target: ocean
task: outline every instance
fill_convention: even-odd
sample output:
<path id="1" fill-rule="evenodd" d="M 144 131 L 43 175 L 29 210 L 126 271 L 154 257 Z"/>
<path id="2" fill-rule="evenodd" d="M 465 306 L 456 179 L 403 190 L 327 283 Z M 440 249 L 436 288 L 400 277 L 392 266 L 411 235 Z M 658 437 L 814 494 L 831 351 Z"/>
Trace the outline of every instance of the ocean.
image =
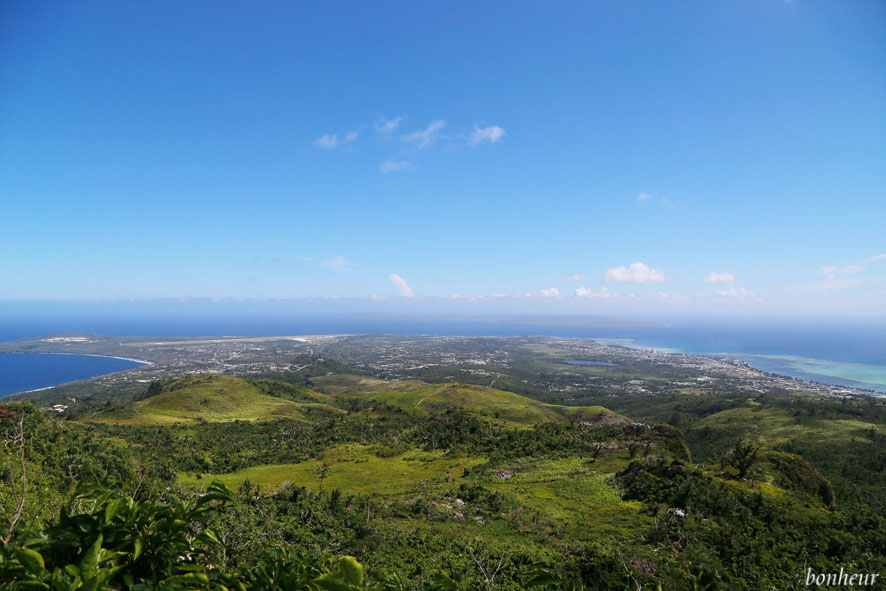
<path id="1" fill-rule="evenodd" d="M 39 389 L 105 374 L 127 370 L 142 364 L 128 360 L 101 356 L 56 354 L 24 354 L 0 354 L 0 396 L 26 391 Z"/>
<path id="2" fill-rule="evenodd" d="M 459 335 L 538 335 L 594 339 L 609 344 L 695 354 L 716 354 L 739 358 L 764 371 L 836 385 L 849 386 L 886 393 L 886 322 L 796 320 L 662 319 L 654 326 L 545 324 L 543 319 L 534 318 L 532 323 L 502 320 L 343 315 L 335 316 L 250 315 L 225 316 L 195 315 L 139 316 L 111 316 L 89 315 L 30 318 L 0 318 L 0 342 L 63 333 L 90 333 L 111 336 L 252 336 L 302 334 L 344 334 L 351 333 Z M 44 387 L 133 367 L 135 363 L 116 359 L 64 355 L 6 356 L 0 356 L 0 395 Z"/>

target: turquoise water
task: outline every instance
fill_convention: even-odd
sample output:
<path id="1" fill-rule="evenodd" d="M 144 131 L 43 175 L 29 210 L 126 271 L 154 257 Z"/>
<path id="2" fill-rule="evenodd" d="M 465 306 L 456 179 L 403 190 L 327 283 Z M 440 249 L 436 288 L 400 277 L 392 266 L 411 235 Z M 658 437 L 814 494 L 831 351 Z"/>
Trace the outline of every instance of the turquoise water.
<path id="1" fill-rule="evenodd" d="M 664 353 L 678 353 L 707 354 L 735 358 L 746 362 L 752 367 L 762 371 L 825 384 L 871 390 L 886 393 L 886 366 L 833 361 L 792 355 L 771 355 L 718 351 L 707 351 L 697 348 L 684 349 L 643 344 L 628 338 L 593 338 L 601 344 L 648 350 Z"/>
<path id="2" fill-rule="evenodd" d="M 834 385 L 844 385 L 886 393 L 886 367 L 880 366 L 839 362 L 817 359 L 783 355 L 758 355 L 736 354 L 732 356 L 745 361 L 753 367 L 760 370 L 819 382 Z"/>

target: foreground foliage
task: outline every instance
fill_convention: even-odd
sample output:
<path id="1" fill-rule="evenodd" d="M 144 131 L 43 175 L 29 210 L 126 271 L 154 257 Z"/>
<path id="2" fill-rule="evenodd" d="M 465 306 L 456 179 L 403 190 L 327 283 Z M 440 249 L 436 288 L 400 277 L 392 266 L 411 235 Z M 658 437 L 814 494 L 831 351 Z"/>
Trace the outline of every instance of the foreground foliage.
<path id="1" fill-rule="evenodd" d="M 249 565 L 227 570 L 216 567 L 223 544 L 214 530 L 206 527 L 206 513 L 212 511 L 214 503 L 232 502 L 236 497 L 223 485 L 211 484 L 206 493 L 191 501 L 172 503 L 146 501 L 138 502 L 97 486 L 81 489 L 72 500 L 77 511 L 63 510 L 58 520 L 19 534 L 13 543 L 0 550 L 0 589 L 19 590 L 29 589 L 98 591 L 112 589 L 130 589 L 134 591 L 161 589 L 166 591 L 190 589 L 318 590 L 340 591 L 359 590 L 393 591 L 413 588 L 396 575 L 384 575 L 373 582 L 365 576 L 363 567 L 353 556 L 342 556 L 338 561 L 305 559 L 285 550 L 266 551 Z M 423 585 L 426 590 L 469 589 L 439 574 L 435 583 Z M 533 586 L 550 581 L 548 577 L 537 575 L 526 584 Z"/>

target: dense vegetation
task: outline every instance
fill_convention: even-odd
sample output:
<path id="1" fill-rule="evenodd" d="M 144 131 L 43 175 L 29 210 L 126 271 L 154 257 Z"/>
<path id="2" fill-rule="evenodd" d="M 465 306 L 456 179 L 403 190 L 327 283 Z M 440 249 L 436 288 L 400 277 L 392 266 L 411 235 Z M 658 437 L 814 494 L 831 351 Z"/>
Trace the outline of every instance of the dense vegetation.
<path id="1" fill-rule="evenodd" d="M 486 386 L 410 381 L 388 382 L 326 360 L 317 372 L 240 378 L 205 376 L 151 383 L 136 398 L 82 406 L 60 418 L 26 404 L 0 405 L 3 446 L 0 473 L 1 536 L 0 589 L 521 589 L 534 585 L 554 589 L 801 589 L 804 571 L 886 572 L 884 406 L 878 402 L 725 392 L 714 395 L 585 395 L 562 407 L 547 393 L 543 402 Z"/>

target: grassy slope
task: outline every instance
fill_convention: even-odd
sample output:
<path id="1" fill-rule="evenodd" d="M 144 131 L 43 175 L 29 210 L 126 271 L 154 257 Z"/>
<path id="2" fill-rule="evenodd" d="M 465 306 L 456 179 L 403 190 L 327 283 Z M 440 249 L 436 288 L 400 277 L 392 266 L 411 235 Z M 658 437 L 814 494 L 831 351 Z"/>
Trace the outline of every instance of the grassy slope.
<path id="1" fill-rule="evenodd" d="M 516 426 L 528 426 L 547 421 L 561 421 L 573 417 L 602 420 L 620 420 L 619 416 L 602 406 L 582 407 L 568 407 L 544 403 L 514 393 L 461 383 L 445 384 L 429 384 L 419 381 L 386 382 L 357 376 L 339 376 L 315 378 L 315 382 L 322 388 L 338 396 L 359 398 L 376 401 L 395 406 L 413 414 L 427 415 L 445 408 L 456 408 L 484 418 Z"/>
<path id="2" fill-rule="evenodd" d="M 459 522 L 459 527 L 474 526 L 476 535 L 517 539 L 526 535 L 525 528 L 549 531 L 586 539 L 591 531 L 594 538 L 604 537 L 614 541 L 631 538 L 652 522 L 639 502 L 622 500 L 612 480 L 612 474 L 629 463 L 626 451 L 613 452 L 592 463 L 575 457 L 559 459 L 528 459 L 478 476 L 466 474 L 485 462 L 485 458 L 447 456 L 442 453 L 413 450 L 391 457 L 378 457 L 379 448 L 357 444 L 342 444 L 324 452 L 318 459 L 295 464 L 257 466 L 228 474 L 195 476 L 182 474 L 179 479 L 183 484 L 200 487 L 216 478 L 235 490 L 247 480 L 260 487 L 264 494 L 278 490 L 288 482 L 314 491 L 339 489 L 344 494 L 369 494 L 408 502 L 420 495 L 431 500 L 438 511 L 452 516 L 460 510 L 456 499 L 460 484 L 478 483 L 490 490 L 505 495 L 504 511 L 510 515 L 509 523 L 493 522 L 482 526 L 471 519 Z M 422 527 L 423 519 L 411 520 L 408 528 Z M 463 509 L 468 510 L 473 503 L 468 502 Z"/>
<path id="3" fill-rule="evenodd" d="M 393 457 L 379 457 L 373 452 L 380 451 L 372 447 L 358 444 L 343 444 L 323 452 L 318 459 L 295 464 L 264 465 L 252 467 L 229 474 L 206 477 L 202 479 L 183 476 L 181 480 L 184 484 L 199 485 L 213 478 L 220 480 L 235 491 L 246 479 L 255 484 L 260 484 L 266 490 L 276 490 L 287 482 L 314 490 L 325 489 L 338 489 L 348 493 L 395 495 L 405 494 L 417 490 L 435 482 L 454 481 L 463 475 L 465 470 L 485 461 L 481 458 L 461 457 L 447 457 L 441 452 L 426 452 L 411 450 Z"/>
<path id="4" fill-rule="evenodd" d="M 267 491 L 277 490 L 287 482 L 312 489 L 338 489 L 347 494 L 378 494 L 384 496 L 425 494 L 438 489 L 456 487 L 465 480 L 464 471 L 486 462 L 485 458 L 444 456 L 441 452 L 425 452 L 414 450 L 388 457 L 386 450 L 357 444 L 344 444 L 323 452 L 319 458 L 296 464 L 260 465 L 228 474 L 195 476 L 181 473 L 180 478 L 185 485 L 199 486 L 215 478 L 235 489 L 247 480 Z M 600 460 L 593 464 L 577 458 L 560 461 L 534 461 L 514 467 L 514 478 L 483 477 L 486 484 L 493 490 L 506 494 L 544 520 L 572 530 L 594 523 L 597 530 L 622 535 L 638 524 L 640 505 L 621 501 L 610 480 L 611 474 L 627 465 L 627 452 L 618 452 L 626 458 Z M 377 401 L 420 415 L 427 415 L 445 408 L 456 408 L 508 426 L 522 428 L 547 421 L 563 421 L 575 416 L 606 423 L 625 420 L 603 407 L 567 407 L 542 403 L 513 393 L 465 384 L 428 384 L 418 381 L 391 382 L 358 376 L 331 375 L 313 379 L 316 385 L 331 396 Z"/>
<path id="5" fill-rule="evenodd" d="M 338 412 L 333 408 L 321 403 L 300 403 L 267 395 L 254 385 L 240 378 L 219 375 L 190 376 L 168 386 L 159 394 L 137 402 L 128 408 L 100 413 L 87 419 L 97 422 L 138 425 L 184 423 L 195 422 L 201 419 L 209 421 L 262 420 L 283 417 L 305 419 L 303 411 L 315 408 Z"/>
<path id="6" fill-rule="evenodd" d="M 412 449 L 392 456 L 390 448 L 352 443 L 336 445 L 314 459 L 296 464 L 261 465 L 222 475 L 180 474 L 181 483 L 199 487 L 216 478 L 235 490 L 247 480 L 261 487 L 262 495 L 278 490 L 287 483 L 317 491 L 339 489 L 344 495 L 367 494 L 383 499 L 396 514 L 372 523 L 382 541 L 437 538 L 442 532 L 537 553 L 551 548 L 592 542 L 634 553 L 647 546 L 655 521 L 644 502 L 623 499 L 613 475 L 627 467 L 633 456 L 625 447 L 611 447 L 595 460 L 585 457 L 526 457 L 490 468 L 483 457 L 451 455 Z M 574 412 L 590 418 L 598 414 L 619 418 L 602 407 L 572 408 L 546 404 L 507 392 L 460 384 L 427 384 L 419 381 L 389 382 L 341 375 L 314 379 L 332 397 L 380 401 L 421 416 L 451 406 L 518 429 L 546 421 L 564 421 Z M 771 462 L 761 457 L 753 481 L 734 481 L 728 469 L 707 467 L 708 477 L 733 489 L 754 492 L 781 504 L 788 513 L 824 520 L 828 512 L 815 498 L 820 476 L 812 474 L 811 483 L 793 483 Z M 748 416 L 721 417 L 724 425 L 758 423 L 764 428 L 793 430 L 792 426 L 752 407 Z M 483 500 L 474 500 L 462 493 L 476 487 L 501 497 L 500 508 L 490 510 Z M 396 554 L 403 550 L 393 545 L 385 550 Z M 859 426 L 842 425 L 849 433 Z M 770 454 L 788 459 L 788 454 Z"/>
<path id="7" fill-rule="evenodd" d="M 485 485 L 495 491 L 514 496 L 520 505 L 539 512 L 553 525 L 557 525 L 573 536 L 584 536 L 590 528 L 596 535 L 626 539 L 630 537 L 641 527 L 648 524 L 650 519 L 642 513 L 642 504 L 635 501 L 622 501 L 621 495 L 612 482 L 612 474 L 628 465 L 628 458 L 622 458 L 623 453 L 612 453 L 593 463 L 574 457 L 551 460 L 532 460 L 516 463 L 506 469 L 499 470 L 486 479 Z"/>
<path id="8" fill-rule="evenodd" d="M 729 409 L 705 417 L 698 421 L 685 435 L 690 442 L 696 438 L 721 442 L 720 449 L 712 450 L 702 460 L 716 459 L 738 440 L 748 438 L 767 447 L 788 442 L 803 442 L 840 447 L 855 439 L 865 439 L 865 432 L 871 429 L 886 430 L 883 426 L 876 423 L 848 417 L 800 421 L 785 409 L 756 406 Z"/>

